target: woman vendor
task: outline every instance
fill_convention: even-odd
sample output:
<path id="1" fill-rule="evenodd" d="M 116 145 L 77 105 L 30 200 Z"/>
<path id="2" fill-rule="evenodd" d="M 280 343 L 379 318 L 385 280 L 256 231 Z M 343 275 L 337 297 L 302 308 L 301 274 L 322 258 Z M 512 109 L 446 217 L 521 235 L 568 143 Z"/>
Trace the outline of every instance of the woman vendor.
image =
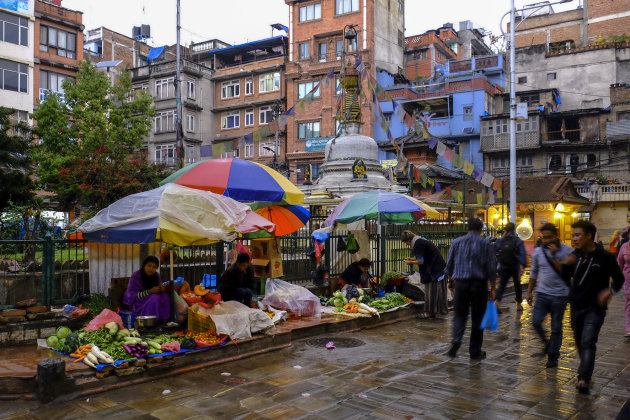
<path id="1" fill-rule="evenodd" d="M 342 288 L 346 284 L 351 284 L 363 288 L 368 288 L 370 275 L 369 270 L 371 266 L 370 259 L 364 258 L 356 262 L 351 263 L 342 274 L 338 286 Z"/>
<path id="2" fill-rule="evenodd" d="M 139 316 L 155 316 L 159 320 L 168 320 L 170 317 L 170 285 L 162 285 L 162 281 L 158 272 L 159 262 L 158 258 L 154 256 L 149 256 L 143 261 L 141 269 L 133 273 L 129 280 L 128 286 L 124 296 L 123 303 L 129 306 L 134 315 Z"/>
<path id="3" fill-rule="evenodd" d="M 418 270 L 420 274 L 422 283 L 425 284 L 425 313 L 418 317 L 422 319 L 431 318 L 435 318 L 437 313 L 448 314 L 447 301 L 447 283 L 444 279 L 446 264 L 440 252 L 436 245 L 429 241 L 416 235 L 410 231 L 404 231 L 401 235 L 401 241 L 410 246 L 412 250 L 413 258 L 408 258 L 404 260 L 407 265 L 419 265 Z"/>
<path id="4" fill-rule="evenodd" d="M 253 290 L 254 284 L 253 273 L 250 267 L 250 256 L 246 253 L 239 253 L 234 263 L 230 265 L 226 271 L 222 275 L 220 280 L 219 289 L 221 296 L 224 301 L 237 301 L 249 307 L 250 307 L 253 295 Z"/>

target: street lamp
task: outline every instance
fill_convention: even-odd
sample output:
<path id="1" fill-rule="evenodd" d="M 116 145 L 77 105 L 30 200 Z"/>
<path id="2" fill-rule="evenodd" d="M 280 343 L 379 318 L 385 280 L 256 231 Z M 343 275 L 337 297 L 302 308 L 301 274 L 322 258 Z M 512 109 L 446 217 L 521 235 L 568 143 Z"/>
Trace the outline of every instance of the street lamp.
<path id="1" fill-rule="evenodd" d="M 509 139 L 510 157 L 510 202 L 509 209 L 511 222 L 516 223 L 516 149 L 516 110 L 515 79 L 515 48 L 514 44 L 515 38 L 515 27 L 521 24 L 528 17 L 523 14 L 519 24 L 515 26 L 515 1 L 511 0 L 511 7 L 510 11 L 504 14 L 501 19 L 500 24 L 502 35 L 505 37 L 502 24 L 504 18 L 509 14 L 510 16 L 510 36 L 509 40 L 510 58 L 510 135 Z M 548 3 L 547 2 L 527 5 L 522 8 L 518 9 L 521 13 L 530 10 L 536 11 L 553 5 L 571 2 L 573 0 L 561 0 Z"/>
<path id="2" fill-rule="evenodd" d="M 272 148 L 267 146 L 263 146 L 263 149 L 267 150 L 273 153 L 273 169 L 276 170 L 277 170 L 277 152 Z"/>

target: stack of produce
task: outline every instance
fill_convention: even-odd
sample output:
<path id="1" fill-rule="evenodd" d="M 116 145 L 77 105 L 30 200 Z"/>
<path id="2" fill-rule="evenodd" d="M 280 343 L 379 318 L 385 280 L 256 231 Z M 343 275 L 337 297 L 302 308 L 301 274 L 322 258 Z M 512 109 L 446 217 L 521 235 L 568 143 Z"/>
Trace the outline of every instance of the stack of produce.
<path id="1" fill-rule="evenodd" d="M 397 307 L 404 305 L 410 302 L 404 295 L 397 293 L 390 293 L 386 295 L 386 296 L 372 300 L 369 304 L 376 309 L 381 312 Z"/>
<path id="2" fill-rule="evenodd" d="M 359 313 L 368 314 L 378 314 L 378 310 L 363 303 L 362 302 L 368 295 L 364 293 L 363 289 L 358 289 L 359 298 L 354 297 L 349 300 L 345 297 L 341 291 L 334 292 L 333 297 L 330 299 L 329 304 L 336 307 L 333 312 Z"/>

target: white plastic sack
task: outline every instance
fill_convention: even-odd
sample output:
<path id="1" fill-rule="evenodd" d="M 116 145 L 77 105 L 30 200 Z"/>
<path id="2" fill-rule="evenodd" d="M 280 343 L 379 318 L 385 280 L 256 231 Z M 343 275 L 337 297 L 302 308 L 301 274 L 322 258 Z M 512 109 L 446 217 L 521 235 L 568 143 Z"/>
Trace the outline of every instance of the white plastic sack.
<path id="1" fill-rule="evenodd" d="M 221 302 L 210 309 L 199 307 L 198 313 L 202 315 L 209 316 L 215 324 L 217 335 L 226 334 L 233 340 L 240 340 L 250 338 L 253 333 L 272 327 L 274 324 L 267 314 L 258 309 L 250 308 L 237 301 L 228 301 L 226 302 Z"/>
<path id="2" fill-rule="evenodd" d="M 296 285 L 277 279 L 267 279 L 265 291 L 265 296 L 261 303 L 283 310 L 288 310 L 299 316 L 309 317 L 313 316 L 317 317 L 321 317 L 321 307 L 319 298 L 304 287 Z"/>

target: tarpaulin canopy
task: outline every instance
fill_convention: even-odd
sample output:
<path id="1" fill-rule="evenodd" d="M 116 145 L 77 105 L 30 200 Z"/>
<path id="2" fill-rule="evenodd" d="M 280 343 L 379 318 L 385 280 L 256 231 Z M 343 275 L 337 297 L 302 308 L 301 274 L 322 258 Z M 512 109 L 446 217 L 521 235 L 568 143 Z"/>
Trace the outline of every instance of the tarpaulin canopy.
<path id="1" fill-rule="evenodd" d="M 161 46 L 159 47 L 155 47 L 150 49 L 148 54 L 147 57 L 147 61 L 151 61 L 157 59 L 163 52 L 165 48 L 165 46 Z"/>

